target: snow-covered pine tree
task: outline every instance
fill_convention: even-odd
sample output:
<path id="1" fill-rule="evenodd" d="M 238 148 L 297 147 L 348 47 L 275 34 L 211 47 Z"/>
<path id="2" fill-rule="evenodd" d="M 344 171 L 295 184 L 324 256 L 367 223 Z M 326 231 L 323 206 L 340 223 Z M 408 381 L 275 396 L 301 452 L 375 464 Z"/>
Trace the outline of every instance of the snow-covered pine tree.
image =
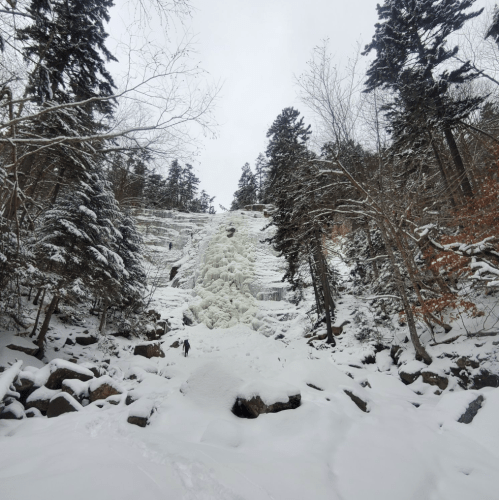
<path id="1" fill-rule="evenodd" d="M 180 203 L 178 208 L 188 211 L 195 211 L 195 201 L 200 181 L 194 173 L 193 166 L 187 163 L 182 172 L 181 182 L 180 187 Z"/>
<path id="2" fill-rule="evenodd" d="M 166 183 L 168 194 L 168 200 L 169 206 L 167 207 L 171 209 L 176 208 L 180 208 L 182 197 L 183 168 L 182 167 L 177 159 L 174 159 L 170 165 L 168 170 L 168 174 L 166 179 Z"/>
<path id="3" fill-rule="evenodd" d="M 377 88 L 384 88 L 393 92 L 395 98 L 386 111 L 396 133 L 426 134 L 426 128 L 433 129 L 438 126 L 445 138 L 463 194 L 468 197 L 474 195 L 454 134 L 453 129 L 483 102 L 483 97 L 456 97 L 449 94 L 450 87 L 472 81 L 478 74 L 467 61 L 450 71 L 447 63 L 458 53 L 458 47 L 447 48 L 448 37 L 463 26 L 465 22 L 479 15 L 482 11 L 465 12 L 474 5 L 475 0 L 385 0 L 384 4 L 377 6 L 379 20 L 372 42 L 365 47 L 364 55 L 374 50 L 376 55 L 367 72 L 366 91 L 370 92 Z"/>
<path id="4" fill-rule="evenodd" d="M 260 153 L 257 158 L 255 164 L 255 177 L 257 185 L 257 197 L 259 203 L 266 203 L 265 190 L 268 174 L 268 164 L 264 154 Z"/>
<path id="5" fill-rule="evenodd" d="M 123 298 L 123 285 L 127 277 L 127 272 L 123 260 L 117 252 L 118 242 L 121 236 L 114 224 L 120 217 L 118 206 L 107 183 L 98 171 L 84 173 L 81 179 L 73 188 L 64 192 L 55 205 L 43 215 L 37 232 L 38 240 L 32 247 L 40 268 L 48 274 L 47 282 L 52 283 L 52 300 L 48 308 L 38 339 L 38 343 L 42 356 L 45 336 L 47 332 L 51 317 L 60 298 L 68 300 L 84 297 L 89 291 L 96 297 L 104 299 L 104 310 L 112 303 L 120 303 Z"/>
<path id="6" fill-rule="evenodd" d="M 137 229 L 134 221 L 128 212 L 120 215 L 118 227 L 118 237 L 116 243 L 116 253 L 121 257 L 126 272 L 123 277 L 122 288 L 123 301 L 126 305 L 131 306 L 137 305 L 143 295 L 146 284 L 146 274 L 142 262 L 144 251 L 143 240 L 141 235 Z"/>
<path id="7" fill-rule="evenodd" d="M 330 287 L 330 274 L 324 254 L 323 241 L 324 228 L 328 221 L 314 212 L 323 205 L 319 190 L 324 183 L 313 167 L 314 155 L 308 151 L 307 142 L 311 133 L 310 126 L 305 126 L 299 112 L 293 108 L 285 108 L 270 127 L 267 136 L 270 140 L 266 151 L 269 168 L 269 182 L 267 190 L 268 198 L 275 206 L 271 224 L 276 226 L 275 235 L 267 241 L 285 258 L 287 265 L 286 272 L 283 279 L 289 281 L 295 290 L 304 284 L 303 273 L 308 273 L 311 278 L 314 289 L 318 315 L 325 314 L 327 326 L 328 343 L 336 344 L 332 333 L 332 321 L 334 314 L 334 304 Z"/>
<path id="8" fill-rule="evenodd" d="M 234 194 L 234 198 L 231 206 L 231 210 L 241 209 L 248 205 L 252 205 L 258 202 L 258 191 L 257 182 L 254 175 L 251 170 L 249 163 L 245 163 L 242 169 L 242 173 L 238 183 L 238 189 Z"/>

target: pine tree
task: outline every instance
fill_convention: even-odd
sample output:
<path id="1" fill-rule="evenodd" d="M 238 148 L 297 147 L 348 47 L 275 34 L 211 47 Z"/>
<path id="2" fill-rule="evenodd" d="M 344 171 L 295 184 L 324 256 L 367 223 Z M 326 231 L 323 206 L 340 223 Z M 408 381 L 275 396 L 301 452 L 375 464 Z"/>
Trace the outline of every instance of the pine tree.
<path id="1" fill-rule="evenodd" d="M 182 195 L 183 169 L 178 160 L 176 159 L 171 162 L 168 172 L 168 175 L 166 181 L 166 188 L 167 186 L 169 204 L 168 208 L 172 209 L 175 208 L 177 209 L 181 207 Z"/>
<path id="2" fill-rule="evenodd" d="M 269 168 L 269 180 L 267 195 L 275 206 L 271 224 L 276 226 L 275 236 L 267 240 L 286 261 L 287 267 L 283 280 L 289 281 L 295 290 L 303 285 L 304 265 L 310 274 L 314 288 L 318 314 L 324 313 L 327 325 L 328 343 L 336 344 L 332 333 L 332 321 L 334 314 L 334 306 L 330 286 L 330 273 L 324 254 L 323 241 L 324 221 L 312 214 L 320 207 L 321 201 L 318 197 L 318 190 L 322 181 L 315 173 L 313 167 L 314 155 L 308 151 L 307 142 L 311 133 L 310 126 L 305 126 L 299 112 L 293 108 L 287 108 L 277 117 L 266 135 L 270 140 L 266 151 Z"/>
<path id="3" fill-rule="evenodd" d="M 266 203 L 265 188 L 267 180 L 268 163 L 264 155 L 260 153 L 255 163 L 255 177 L 257 185 L 257 197 L 259 203 Z"/>
<path id="4" fill-rule="evenodd" d="M 123 260 L 116 251 L 120 234 L 113 225 L 121 217 L 115 199 L 107 183 L 99 172 L 85 174 L 74 188 L 65 192 L 52 209 L 48 210 L 43 216 L 37 233 L 39 237 L 33 248 L 38 264 L 51 278 L 53 296 L 38 338 L 38 343 L 43 355 L 43 344 L 52 313 L 61 297 L 67 298 L 82 297 L 89 291 L 96 297 L 104 298 L 107 304 L 112 301 L 118 302 L 122 301 L 122 287 L 127 275 Z"/>
<path id="5" fill-rule="evenodd" d="M 379 21 L 373 40 L 366 46 L 364 54 L 375 51 L 377 55 L 367 72 L 366 91 L 372 91 L 377 88 L 385 88 L 394 92 L 395 97 L 388 109 L 388 115 L 396 134 L 426 134 L 424 124 L 431 129 L 438 126 L 443 133 L 458 175 L 461 179 L 461 189 L 466 196 L 472 196 L 472 189 L 452 129 L 476 109 L 483 99 L 479 97 L 452 98 L 449 93 L 450 86 L 471 81 L 478 76 L 467 61 L 449 72 L 447 63 L 458 53 L 458 47 L 447 48 L 446 43 L 449 36 L 463 26 L 465 22 L 479 15 L 481 11 L 466 13 L 476 0 L 385 0 L 384 4 L 377 6 Z"/>
<path id="6" fill-rule="evenodd" d="M 251 170 L 249 163 L 246 163 L 242 168 L 242 173 L 238 185 L 238 189 L 234 194 L 234 199 L 231 206 L 231 210 L 241 209 L 248 205 L 256 204 L 258 199 L 257 197 L 258 191 L 257 183 L 254 175 Z"/>

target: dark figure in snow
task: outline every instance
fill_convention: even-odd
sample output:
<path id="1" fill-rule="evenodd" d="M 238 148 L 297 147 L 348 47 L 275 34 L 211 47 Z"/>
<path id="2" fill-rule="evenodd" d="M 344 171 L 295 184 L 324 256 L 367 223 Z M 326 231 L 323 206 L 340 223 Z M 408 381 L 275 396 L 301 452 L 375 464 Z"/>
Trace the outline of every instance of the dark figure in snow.
<path id="1" fill-rule="evenodd" d="M 171 252 L 172 246 L 172 242 L 169 242 L 169 249 Z"/>
<path id="2" fill-rule="evenodd" d="M 186 339 L 183 344 L 184 354 L 186 358 L 188 356 L 188 352 L 190 348 L 190 345 L 188 340 Z"/>

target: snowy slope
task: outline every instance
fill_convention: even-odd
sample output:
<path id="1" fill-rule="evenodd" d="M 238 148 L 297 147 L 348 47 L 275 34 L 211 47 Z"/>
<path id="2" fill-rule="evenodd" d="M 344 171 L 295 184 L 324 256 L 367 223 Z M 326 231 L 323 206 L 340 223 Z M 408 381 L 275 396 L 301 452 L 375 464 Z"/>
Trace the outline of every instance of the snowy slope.
<path id="1" fill-rule="evenodd" d="M 311 307 L 311 290 L 298 307 L 285 299 L 290 295 L 282 281 L 282 263 L 262 240 L 268 234 L 261 231 L 267 220 L 249 211 L 205 217 L 197 225 L 176 227 L 183 240 L 176 242 L 174 265 L 180 265 L 178 287 L 164 286 L 157 288 L 153 305 L 175 328 L 164 337 L 165 357 L 148 359 L 133 355 L 129 340 L 115 339 L 106 354 L 108 374 L 128 393 L 155 408 L 150 424 L 144 429 L 127 423 L 129 413 L 137 403 L 99 406 L 91 404 L 80 411 L 51 419 L 35 418 L 12 421 L 0 420 L 0 490 L 2 499 L 147 500 L 163 499 L 332 500 L 424 500 L 497 499 L 499 460 L 499 389 L 464 391 L 453 385 L 437 396 L 436 387 L 416 382 L 409 387 L 401 382 L 387 350 L 374 354 L 374 363 L 363 364 L 362 360 L 373 353 L 371 345 L 355 342 L 353 324 L 335 350 L 311 348 L 304 337 L 311 327 L 306 313 Z M 237 417 L 230 412 L 237 396 L 258 393 L 272 401 L 297 392 L 301 394 L 301 407 L 248 420 Z M 364 310 L 367 303 L 347 293 L 338 302 L 338 323 Z M 105 340 L 96 347 L 72 348 L 71 355 L 99 364 L 104 356 Z M 479 393 L 486 399 L 471 425 L 456 422 Z M 192 348 L 187 359 L 172 343 L 188 338 Z M 361 411 L 344 390 L 366 401 L 368 413 Z M 380 329 L 380 335 L 403 335 L 393 326 Z M 194 326 L 184 326 L 183 315 L 193 314 Z M 62 348 L 50 356 L 68 357 L 70 351 Z M 59 336 L 64 337 L 68 332 L 59 324 Z M 226 236 L 230 228 L 236 229 L 232 237 Z M 345 279 L 349 270 L 342 268 Z"/>

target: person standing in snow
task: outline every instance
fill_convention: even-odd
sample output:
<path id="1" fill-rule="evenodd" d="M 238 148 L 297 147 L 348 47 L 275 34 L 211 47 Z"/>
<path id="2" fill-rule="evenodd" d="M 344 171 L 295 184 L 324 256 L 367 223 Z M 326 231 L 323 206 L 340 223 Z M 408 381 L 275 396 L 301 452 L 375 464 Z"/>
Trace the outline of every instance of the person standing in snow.
<path id="1" fill-rule="evenodd" d="M 184 354 L 186 358 L 188 356 L 188 352 L 190 348 L 190 345 L 188 340 L 186 339 L 183 344 Z"/>
<path id="2" fill-rule="evenodd" d="M 172 242 L 169 242 L 169 249 L 171 252 L 172 246 Z"/>

